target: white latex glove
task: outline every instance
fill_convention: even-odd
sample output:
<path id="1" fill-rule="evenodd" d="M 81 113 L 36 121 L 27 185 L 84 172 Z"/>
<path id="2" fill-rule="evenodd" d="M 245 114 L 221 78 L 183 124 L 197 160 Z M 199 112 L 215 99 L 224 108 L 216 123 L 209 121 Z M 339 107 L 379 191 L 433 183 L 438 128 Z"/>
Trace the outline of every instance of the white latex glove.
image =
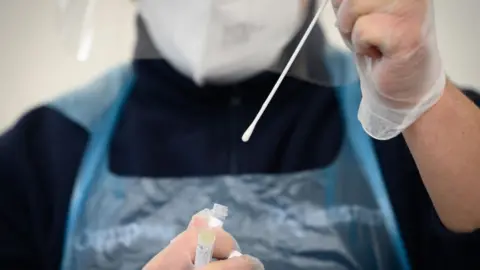
<path id="1" fill-rule="evenodd" d="M 197 215 L 193 217 L 188 229 L 171 241 L 170 245 L 155 256 L 142 270 L 194 270 L 194 263 L 197 243 L 197 239 L 199 230 L 208 226 L 208 220 L 203 216 Z M 264 268 L 258 259 L 248 256 L 241 256 L 225 260 L 237 249 L 237 244 L 232 236 L 221 228 L 215 228 L 216 238 L 214 248 L 213 257 L 219 260 L 211 263 L 199 270 L 263 270 Z"/>
<path id="2" fill-rule="evenodd" d="M 413 123 L 439 100 L 443 93 L 446 83 L 446 77 L 442 65 L 437 45 L 433 9 L 433 1 L 429 0 L 331 0 L 337 16 L 337 25 L 346 43 L 356 54 L 357 67 L 360 77 L 362 93 L 362 100 L 359 110 L 358 117 L 363 127 L 368 134 L 376 139 L 385 140 L 393 138 L 403 131 Z"/>

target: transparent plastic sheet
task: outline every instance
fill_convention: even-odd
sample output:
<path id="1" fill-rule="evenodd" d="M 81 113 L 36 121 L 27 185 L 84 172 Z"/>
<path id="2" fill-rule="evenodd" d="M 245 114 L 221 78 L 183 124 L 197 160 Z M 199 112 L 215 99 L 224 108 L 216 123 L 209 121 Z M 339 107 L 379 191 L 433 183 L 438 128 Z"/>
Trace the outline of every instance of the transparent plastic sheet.
<path id="1" fill-rule="evenodd" d="M 149 34 L 143 18 L 135 10 L 141 1 L 123 0 L 57 0 L 59 19 L 60 33 L 67 49 L 79 61 L 88 61 L 93 57 L 103 57 L 99 55 L 92 55 L 96 48 L 105 44 L 112 44 L 106 39 L 117 39 L 121 42 L 131 42 L 130 38 L 135 39 L 135 44 L 132 50 L 132 60 L 139 59 L 144 59 L 156 60 L 163 59 L 161 52 L 156 48 Z M 327 62 L 336 61 L 336 54 L 347 52 L 338 50 L 335 45 L 330 45 L 323 33 L 323 27 L 333 27 L 336 19 L 332 17 L 327 20 L 323 19 L 323 26 L 319 23 L 312 32 L 289 72 L 288 75 L 323 86 L 339 86 L 349 84 L 358 80 L 358 76 L 345 76 L 333 78 L 325 66 Z M 328 0 L 310 1 L 305 20 L 297 34 L 286 47 L 276 63 L 269 70 L 280 74 L 286 65 L 319 7 Z M 125 22 L 136 22 L 133 32 Z M 112 15 L 121 12 L 125 19 Z M 326 11 L 331 12 L 331 4 L 327 3 Z M 158 0 L 166 3 L 174 0 Z M 124 10 L 133 10 L 128 13 Z"/>
<path id="2" fill-rule="evenodd" d="M 80 62 L 91 61 L 100 61 L 105 57 L 105 53 L 113 49 L 109 46 L 115 45 L 114 50 L 131 50 L 131 44 L 134 37 L 134 31 L 135 1 L 129 0 L 55 0 L 57 9 L 56 16 L 56 28 L 63 43 L 63 46 L 69 55 L 70 55 Z"/>
<path id="3" fill-rule="evenodd" d="M 80 1 L 58 0 L 58 5 L 61 35 L 66 46 L 71 52 L 74 52 L 78 61 L 86 61 L 90 56 L 93 45 L 94 38 L 95 22 L 94 22 L 97 0 Z"/>
<path id="4" fill-rule="evenodd" d="M 73 96 L 57 102 L 54 106 L 73 120 L 83 124 L 93 135 L 78 175 L 69 213 L 62 269 L 68 270 L 83 269 L 139 269 L 154 255 L 169 244 L 172 239 L 186 227 L 192 214 L 216 202 L 227 205 L 232 214 L 224 227 L 235 236 L 243 252 L 260 258 L 267 269 L 287 270 L 332 269 L 409 269 L 408 261 L 374 154 L 371 142 L 353 116 L 357 110 L 360 96 L 347 94 L 358 85 L 338 89 L 346 122 L 347 136 L 336 161 L 327 168 L 280 175 L 270 174 L 206 177 L 172 178 L 124 177 L 111 173 L 108 168 L 108 145 L 123 103 L 131 89 L 132 75 L 128 68 L 114 71 L 78 92 L 81 96 Z M 106 98 L 112 101 L 96 109 L 107 112 L 93 124 L 89 119 L 92 107 L 79 107 L 79 99 L 90 104 Z M 83 97 L 82 93 L 97 93 L 96 96 Z"/>

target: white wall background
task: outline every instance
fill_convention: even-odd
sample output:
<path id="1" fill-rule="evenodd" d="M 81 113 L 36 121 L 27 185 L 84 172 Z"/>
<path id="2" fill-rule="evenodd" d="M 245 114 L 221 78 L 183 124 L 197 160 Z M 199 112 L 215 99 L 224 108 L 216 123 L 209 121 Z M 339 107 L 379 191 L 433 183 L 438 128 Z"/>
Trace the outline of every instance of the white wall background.
<path id="1" fill-rule="evenodd" d="M 76 86 L 86 82 L 110 67 L 128 60 L 133 47 L 133 19 L 134 11 L 130 0 L 100 0 L 100 10 L 97 14 L 101 21 L 92 55 L 89 61 L 80 63 L 61 41 L 55 4 L 61 0 L 0 0 L 0 131 L 10 125 L 23 113 L 30 108 L 61 94 Z M 449 76 L 458 83 L 480 89 L 480 55 L 478 51 L 480 47 L 480 17 L 477 13 L 480 9 L 480 0 L 435 0 L 439 45 Z M 341 42 L 333 26 L 334 16 L 329 6 L 322 20 L 326 26 L 327 34 L 333 42 Z M 81 2 L 87 0 L 73 0 Z"/>

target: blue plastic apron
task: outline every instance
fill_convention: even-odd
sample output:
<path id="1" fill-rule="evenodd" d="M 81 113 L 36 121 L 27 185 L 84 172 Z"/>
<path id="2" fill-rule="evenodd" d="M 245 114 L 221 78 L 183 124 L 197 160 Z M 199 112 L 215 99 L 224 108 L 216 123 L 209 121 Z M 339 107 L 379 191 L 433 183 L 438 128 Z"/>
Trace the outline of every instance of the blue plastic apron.
<path id="1" fill-rule="evenodd" d="M 121 76 L 111 76 L 110 80 L 120 80 L 108 85 L 114 87 L 121 86 L 116 97 L 93 125 L 90 140 L 73 191 L 67 223 L 62 264 L 62 270 L 93 269 L 138 270 L 157 253 L 169 244 L 170 240 L 186 228 L 192 214 L 217 202 L 228 206 L 230 214 L 225 227 L 237 240 L 243 251 L 261 259 L 267 270 L 348 269 L 409 269 L 407 257 L 371 142 L 360 126 L 356 116 L 360 100 L 360 92 L 356 84 L 337 89 L 342 108 L 347 137 L 335 162 L 327 168 L 282 175 L 259 174 L 255 175 L 180 178 L 163 178 L 125 177 L 116 175 L 108 170 L 108 154 L 109 143 L 123 105 L 128 96 L 134 82 L 134 76 L 128 72 Z"/>

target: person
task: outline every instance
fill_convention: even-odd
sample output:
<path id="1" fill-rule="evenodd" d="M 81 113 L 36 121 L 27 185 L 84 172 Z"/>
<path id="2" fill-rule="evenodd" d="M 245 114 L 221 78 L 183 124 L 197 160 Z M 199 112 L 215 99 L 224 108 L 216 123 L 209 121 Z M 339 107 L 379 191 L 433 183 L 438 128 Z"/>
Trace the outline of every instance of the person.
<path id="1" fill-rule="evenodd" d="M 139 6 L 137 46 L 133 62 L 114 69 L 79 90 L 29 112 L 0 138 L 0 269 L 139 269 L 164 248 L 172 255 L 170 241 L 188 225 L 190 215 L 215 201 L 227 205 L 232 214 L 224 225 L 246 253 L 259 258 L 267 269 L 477 269 L 480 265 L 477 252 L 480 247 L 479 174 L 480 145 L 476 142 L 480 134 L 479 95 L 457 86 L 446 77 L 436 44 L 432 0 L 331 0 L 337 16 L 337 27 L 354 55 L 339 52 L 326 42 L 319 26 L 315 27 L 247 143 L 241 141 L 242 135 L 256 115 L 315 15 L 317 1 L 267 0 L 257 1 L 141 0 Z M 166 265 L 160 269 L 174 269 L 175 265 Z"/>

